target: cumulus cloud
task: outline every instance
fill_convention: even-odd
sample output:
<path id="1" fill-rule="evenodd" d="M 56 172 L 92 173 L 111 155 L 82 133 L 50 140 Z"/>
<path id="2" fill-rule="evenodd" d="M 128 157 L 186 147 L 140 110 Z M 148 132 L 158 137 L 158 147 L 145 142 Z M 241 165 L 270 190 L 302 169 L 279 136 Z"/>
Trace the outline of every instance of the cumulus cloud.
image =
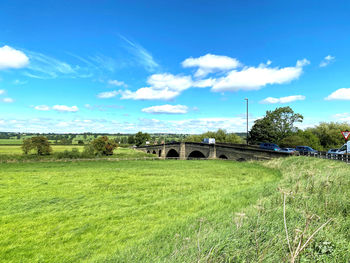
<path id="1" fill-rule="evenodd" d="M 6 45 L 2 47 L 0 47 L 0 70 L 3 69 L 9 69 L 13 68 L 16 69 L 26 67 L 29 63 L 29 59 L 26 54 L 21 51 L 20 51 Z"/>
<path id="2" fill-rule="evenodd" d="M 324 99 L 327 100 L 350 100 L 350 88 L 343 88 L 339 89 L 330 94 L 329 96 Z"/>
<path id="3" fill-rule="evenodd" d="M 111 98 L 116 96 L 120 93 L 119 92 L 114 90 L 115 91 L 103 92 L 98 94 L 97 97 L 100 98 L 104 99 L 109 98 Z"/>
<path id="4" fill-rule="evenodd" d="M 289 103 L 295 101 L 301 100 L 305 100 L 306 97 L 302 95 L 294 95 L 290 96 L 284 97 L 279 98 L 269 97 L 261 101 L 261 103 L 266 104 L 287 103 Z"/>
<path id="5" fill-rule="evenodd" d="M 177 91 L 173 91 L 168 88 L 162 89 L 163 90 L 158 90 L 151 88 L 145 87 L 147 88 L 141 88 L 133 92 L 129 90 L 123 91 L 121 91 L 121 99 L 145 100 L 169 100 L 173 99 L 178 96 L 181 93 Z"/>
<path id="6" fill-rule="evenodd" d="M 135 91 L 125 90 L 114 91 L 113 96 L 120 94 L 122 99 L 145 100 L 171 100 L 178 96 L 184 91 L 190 88 L 200 88 L 211 87 L 211 91 L 218 92 L 245 90 L 257 90 L 267 85 L 288 83 L 299 78 L 303 71 L 303 67 L 311 63 L 306 59 L 298 60 L 295 66 L 281 68 L 279 67 L 270 67 L 272 61 L 267 61 L 267 63 L 262 63 L 258 66 L 244 67 L 241 70 L 233 69 L 242 65 L 237 60 L 227 57 L 208 54 L 202 57 L 186 59 L 182 65 L 186 67 L 195 66 L 202 70 L 196 75 L 202 77 L 210 73 L 218 73 L 211 78 L 198 78 L 192 79 L 192 77 L 187 75 L 174 75 L 169 73 L 157 74 L 151 75 L 147 80 L 148 85 Z"/>
<path id="7" fill-rule="evenodd" d="M 3 98 L 2 101 L 6 103 L 11 103 L 15 101 L 11 98 L 7 97 L 8 98 Z"/>
<path id="8" fill-rule="evenodd" d="M 109 79 L 108 84 L 115 86 L 120 86 L 127 87 L 127 85 L 122 81 L 114 80 L 110 80 Z"/>
<path id="9" fill-rule="evenodd" d="M 193 82 L 191 76 L 174 75 L 167 73 L 162 74 L 154 74 L 149 77 L 147 81 L 150 87 L 141 88 L 133 92 L 134 91 L 127 90 L 123 91 L 119 91 L 122 95 L 121 99 L 147 100 L 156 99 L 170 100 L 176 97 L 183 91 L 193 86 Z"/>
<path id="10" fill-rule="evenodd" d="M 0 95 L 4 94 L 5 92 L 5 90 L 0 89 Z"/>
<path id="11" fill-rule="evenodd" d="M 41 111 L 49 111 L 50 109 L 50 107 L 46 105 L 37 105 L 39 106 L 35 106 L 34 109 Z"/>
<path id="12" fill-rule="evenodd" d="M 54 110 L 62 112 L 77 112 L 79 110 L 77 106 L 73 106 L 69 107 L 71 106 L 61 105 L 55 105 L 51 108 Z"/>
<path id="13" fill-rule="evenodd" d="M 206 54 L 206 55 L 196 58 L 189 58 L 185 59 L 182 63 L 183 68 L 198 67 L 197 72 L 193 75 L 196 77 L 204 77 L 209 74 L 218 71 L 223 71 L 233 69 L 238 67 L 242 65 L 241 64 L 237 59 L 226 56 L 222 56 L 210 54 Z"/>
<path id="14" fill-rule="evenodd" d="M 283 84 L 291 82 L 291 81 L 299 78 L 303 71 L 303 67 L 309 64 L 309 62 L 307 59 L 297 61 L 296 67 L 275 68 L 267 67 L 268 66 L 263 64 L 256 67 L 245 67 L 240 71 L 234 70 L 230 72 L 226 76 L 219 78 L 213 86 L 211 90 L 215 92 L 235 91 L 242 90 L 257 90 L 269 84 Z"/>
<path id="15" fill-rule="evenodd" d="M 173 105 L 165 104 L 167 105 L 155 106 L 154 106 L 142 109 L 142 112 L 154 114 L 184 114 L 188 112 L 188 107 L 184 105 Z"/>
<path id="16" fill-rule="evenodd" d="M 335 57 L 330 55 L 327 55 L 321 62 L 319 66 L 321 67 L 325 67 L 327 66 L 335 60 Z"/>

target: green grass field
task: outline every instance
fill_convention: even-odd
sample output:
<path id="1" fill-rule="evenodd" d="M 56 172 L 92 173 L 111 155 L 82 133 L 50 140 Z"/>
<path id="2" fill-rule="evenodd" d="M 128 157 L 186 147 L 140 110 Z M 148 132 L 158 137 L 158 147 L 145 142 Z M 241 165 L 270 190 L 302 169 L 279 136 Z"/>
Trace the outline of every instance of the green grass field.
<path id="1" fill-rule="evenodd" d="M 12 154 L 22 154 L 23 152 L 20 145 L 0 145 L 0 155 L 3 154 L 11 155 Z M 81 151 L 83 150 L 84 146 L 72 145 L 52 145 L 51 148 L 52 146 L 53 153 L 58 152 L 62 152 L 66 150 L 70 150 L 74 148 L 76 148 L 80 150 Z"/>
<path id="2" fill-rule="evenodd" d="M 0 177 L 0 254 L 3 262 L 74 262 L 83 261 L 96 262 L 134 260 L 153 262 L 157 260 L 163 261 L 171 256 L 179 238 L 196 239 L 200 219 L 216 222 L 231 220 L 233 213 L 253 203 L 266 192 L 265 189 L 277 182 L 280 176 L 278 171 L 256 164 L 218 161 L 176 161 L 161 161 L 86 162 L 64 163 L 31 163 L 1 164 Z"/>
<path id="3" fill-rule="evenodd" d="M 348 262 L 350 251 L 350 166 L 340 162 L 303 157 L 289 157 L 266 162 L 200 161 L 162 160 L 128 161 L 104 161 L 29 163 L 0 163 L 0 262 Z M 311 240 L 293 261 L 288 247 L 283 220 L 283 193 L 286 193 L 286 221 L 292 252 L 297 249 L 299 241 L 303 244 L 323 224 L 331 219 Z M 130 148 L 124 152 L 131 155 Z"/>

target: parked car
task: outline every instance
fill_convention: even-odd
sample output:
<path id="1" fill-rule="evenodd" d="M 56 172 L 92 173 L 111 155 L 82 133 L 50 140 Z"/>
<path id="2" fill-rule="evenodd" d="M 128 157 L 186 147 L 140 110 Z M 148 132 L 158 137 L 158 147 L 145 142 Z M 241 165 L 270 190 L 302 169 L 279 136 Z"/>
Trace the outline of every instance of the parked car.
<path id="1" fill-rule="evenodd" d="M 331 154 L 329 155 L 334 156 L 338 154 L 338 152 L 337 154 L 338 149 L 331 149 L 327 151 L 327 154 Z"/>
<path id="2" fill-rule="evenodd" d="M 319 151 L 315 150 L 312 148 L 308 146 L 296 146 L 296 148 L 295 148 L 298 152 L 302 154 L 306 154 L 310 153 L 313 154 L 317 154 L 318 152 Z"/>
<path id="3" fill-rule="evenodd" d="M 337 149 L 336 154 L 346 154 L 347 150 L 347 144 L 344 144 L 341 148 Z"/>
<path id="4" fill-rule="evenodd" d="M 280 148 L 277 144 L 269 143 L 261 143 L 259 147 L 261 148 L 259 149 L 264 149 L 268 150 L 279 151 L 280 149 Z"/>
<path id="5" fill-rule="evenodd" d="M 281 147 L 280 152 L 283 152 L 293 154 L 298 153 L 296 149 L 294 148 L 282 148 Z"/>

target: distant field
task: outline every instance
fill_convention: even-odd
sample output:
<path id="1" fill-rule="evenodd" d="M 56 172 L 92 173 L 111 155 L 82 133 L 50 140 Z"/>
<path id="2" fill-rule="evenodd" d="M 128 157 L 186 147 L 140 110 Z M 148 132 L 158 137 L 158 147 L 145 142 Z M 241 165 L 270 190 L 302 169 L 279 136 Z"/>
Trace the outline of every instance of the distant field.
<path id="1" fill-rule="evenodd" d="M 21 154 L 23 153 L 20 145 L 0 145 L 0 154 Z M 62 152 L 66 150 L 70 150 L 74 148 L 76 148 L 80 150 L 81 151 L 83 150 L 84 146 L 72 145 L 52 145 L 53 152 Z"/>
<path id="2" fill-rule="evenodd" d="M 234 217 L 235 213 L 254 203 L 263 195 L 268 195 L 280 178 L 280 174 L 277 170 L 254 163 L 242 163 L 227 161 L 186 161 L 160 160 L 158 161 L 146 161 L 50 163 L 14 163 L 0 164 L 0 256 L 3 262 L 181 262 L 176 260 L 177 246 L 181 246 L 183 242 L 187 242 L 188 246 L 198 250 L 196 241 L 201 235 L 201 224 L 211 223 L 235 229 Z M 126 148 L 125 153 L 131 151 Z"/>

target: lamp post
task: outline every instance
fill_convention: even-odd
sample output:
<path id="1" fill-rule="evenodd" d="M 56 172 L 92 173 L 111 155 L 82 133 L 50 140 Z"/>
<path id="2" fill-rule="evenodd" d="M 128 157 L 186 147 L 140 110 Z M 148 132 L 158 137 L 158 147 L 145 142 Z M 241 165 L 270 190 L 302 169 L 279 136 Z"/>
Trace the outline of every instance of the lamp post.
<path id="1" fill-rule="evenodd" d="M 246 120 L 247 118 L 246 123 L 246 127 L 247 125 L 246 130 L 246 142 L 248 146 L 248 98 L 243 99 L 246 100 L 246 111 L 247 109 L 246 116 Z"/>

